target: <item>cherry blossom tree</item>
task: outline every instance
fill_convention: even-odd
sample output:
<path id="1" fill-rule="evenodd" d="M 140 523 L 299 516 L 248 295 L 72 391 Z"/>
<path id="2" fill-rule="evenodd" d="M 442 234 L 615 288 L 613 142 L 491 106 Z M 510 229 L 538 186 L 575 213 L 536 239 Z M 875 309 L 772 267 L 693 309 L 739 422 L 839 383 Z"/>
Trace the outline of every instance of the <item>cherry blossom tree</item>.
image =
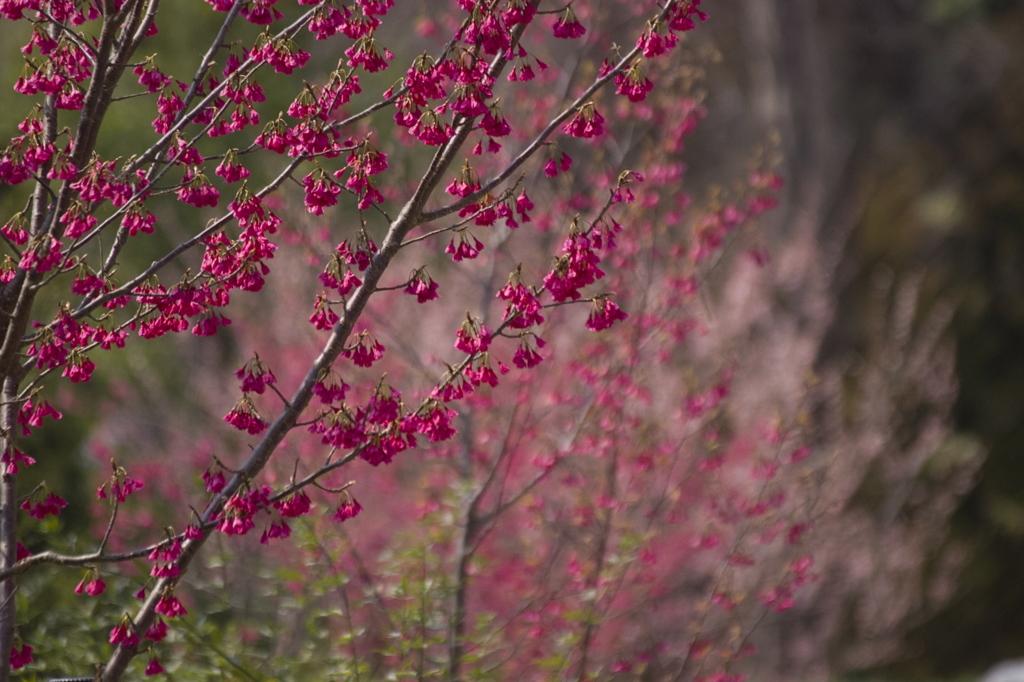
<path id="1" fill-rule="evenodd" d="M 44 669 L 48 644 L 22 635 L 31 606 L 18 604 L 18 581 L 76 570 L 80 600 L 121 599 L 96 675 L 104 681 L 121 680 L 137 657 L 147 676 L 162 673 L 177 623 L 185 627 L 190 576 L 201 575 L 211 539 L 263 545 L 300 547 L 303 580 L 324 601 L 338 570 L 354 577 L 341 592 L 344 618 L 325 629 L 348 645 L 320 658 L 329 674 L 438 676 L 448 679 L 742 678 L 732 665 L 753 651 L 748 636 L 764 613 L 792 608 L 795 591 L 816 577 L 800 542 L 816 512 L 803 461 L 808 455 L 799 404 L 736 420 L 725 413 L 733 371 L 721 348 L 686 340 L 711 324 L 699 296 L 730 244 L 737 251 L 780 185 L 766 152 L 741 184 L 695 207 L 680 189 L 684 141 L 702 119 L 695 55 L 684 47 L 686 34 L 707 18 L 698 1 L 549 3 L 530 0 L 461 0 L 447 3 L 211 1 L 188 10 L 220 16 L 219 27 L 185 80 L 164 71 L 165 54 L 148 55 L 166 10 L 155 0 L 0 0 L 0 11 L 26 55 L 14 102 L 27 112 L 0 158 L 5 194 L 3 286 L 0 542 L 0 646 L 11 652 L 0 671 Z M 45 524 L 66 513 L 62 489 L 26 484 L 38 459 L 68 457 L 31 444 L 81 403 L 80 385 L 117 370 L 117 355 L 174 334 L 194 336 L 189 405 L 218 418 L 193 428 L 180 404 L 158 415 L 168 434 L 148 458 L 122 454 L 141 436 L 136 422 L 118 432 L 112 415 L 139 415 L 141 400 L 112 397 L 91 444 L 109 466 L 93 486 L 107 516 L 96 536 L 68 550 L 46 544 Z M 246 348 L 240 366 L 204 365 L 202 352 L 228 335 Z M 127 116 L 151 120 L 149 133 L 116 140 L 114 119 Z M 420 499 L 389 496 L 402 477 L 432 494 Z M 141 517 L 160 500 L 170 503 L 165 531 Z M 757 268 L 767 255 L 754 247 L 742 267 Z M 302 647 L 282 651 L 298 667 Z"/>

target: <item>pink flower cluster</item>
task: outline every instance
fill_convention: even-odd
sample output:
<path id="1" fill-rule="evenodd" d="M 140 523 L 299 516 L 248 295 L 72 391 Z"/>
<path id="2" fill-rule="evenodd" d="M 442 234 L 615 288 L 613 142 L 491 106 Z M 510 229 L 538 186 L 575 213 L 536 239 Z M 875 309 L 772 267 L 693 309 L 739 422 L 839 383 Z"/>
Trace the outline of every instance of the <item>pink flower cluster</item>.
<path id="1" fill-rule="evenodd" d="M 246 492 L 238 492 L 231 496 L 225 503 L 217 518 L 217 530 L 227 535 L 244 535 L 254 527 L 253 515 L 270 505 L 269 497 L 272 491 L 269 487 L 263 486 L 250 489 Z"/>
<path id="2" fill-rule="evenodd" d="M 579 300 L 581 296 L 580 290 L 605 276 L 605 272 L 599 268 L 600 258 L 596 252 L 597 245 L 590 234 L 574 228 L 563 244 L 563 255 L 557 258 L 554 267 L 544 278 L 545 287 L 557 303 L 572 300 Z"/>
<path id="3" fill-rule="evenodd" d="M 424 268 L 421 268 L 412 274 L 408 283 L 404 289 L 405 293 L 416 296 L 418 303 L 424 303 L 430 300 L 434 300 L 439 297 L 438 288 L 438 283 L 431 278 L 426 272 Z"/>
<path id="4" fill-rule="evenodd" d="M 12 647 L 9 659 L 12 670 L 17 670 L 33 662 L 33 647 L 23 643 L 21 643 Z"/>
<path id="5" fill-rule="evenodd" d="M 84 593 L 90 596 L 96 596 L 103 593 L 106 588 L 106 583 L 95 569 L 86 572 L 86 574 L 74 590 L 75 594 L 80 595 Z"/>
<path id="6" fill-rule="evenodd" d="M 63 508 L 67 506 L 67 502 L 63 499 L 54 493 L 41 488 L 21 503 L 20 508 L 27 511 L 31 517 L 41 520 L 48 515 L 52 515 L 57 516 Z"/>
<path id="7" fill-rule="evenodd" d="M 42 419 L 45 417 L 50 417 L 55 421 L 59 420 L 64 416 L 55 409 L 45 400 L 41 400 L 34 405 L 32 399 L 28 399 L 18 411 L 17 419 L 22 428 L 22 435 L 31 435 L 32 429 L 42 426 Z"/>
<path id="8" fill-rule="evenodd" d="M 343 351 L 341 356 L 351 359 L 356 366 L 369 368 L 375 362 L 382 358 L 386 348 L 370 334 L 364 331 L 360 333 L 355 345 Z"/>
<path id="9" fill-rule="evenodd" d="M 263 432 L 268 426 L 267 422 L 260 416 L 252 402 L 248 396 L 242 396 L 230 412 L 222 418 L 238 430 L 247 432 L 251 435 L 257 435 Z"/>
<path id="10" fill-rule="evenodd" d="M 253 392 L 259 394 L 263 394 L 267 386 L 275 383 L 276 379 L 273 373 L 265 362 L 259 359 L 258 355 L 252 358 L 241 368 L 235 372 L 237 378 L 242 381 L 241 389 L 243 393 Z"/>
<path id="11" fill-rule="evenodd" d="M 113 465 L 114 471 L 113 475 L 97 489 L 97 499 L 106 499 L 111 496 L 118 503 L 124 503 L 129 496 L 140 489 L 144 486 L 143 482 L 128 475 L 123 468 Z"/>

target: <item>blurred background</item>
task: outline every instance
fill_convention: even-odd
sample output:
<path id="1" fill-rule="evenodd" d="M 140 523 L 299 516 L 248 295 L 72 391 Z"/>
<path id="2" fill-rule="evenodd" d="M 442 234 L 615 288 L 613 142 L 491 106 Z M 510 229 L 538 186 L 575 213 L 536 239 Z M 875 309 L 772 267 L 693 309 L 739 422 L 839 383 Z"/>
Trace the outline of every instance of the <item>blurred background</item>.
<path id="1" fill-rule="evenodd" d="M 798 243 L 818 254 L 815 267 L 779 272 L 775 311 L 803 325 L 828 319 L 817 350 L 816 372 L 836 375 L 843 429 L 863 421 L 863 436 L 875 431 L 900 472 L 872 467 L 855 475 L 856 492 L 843 511 L 849 520 L 863 506 L 863 539 L 878 552 L 837 552 L 824 574 L 815 608 L 779 621 L 775 631 L 780 673 L 807 671 L 821 651 L 800 643 L 806 637 L 820 642 L 822 626 L 827 630 L 827 664 L 831 672 L 901 679 L 947 678 L 980 674 L 999 660 L 1024 656 L 1024 342 L 1024 4 L 1016 0 L 743 0 L 711 5 L 710 29 L 722 60 L 710 73 L 704 146 L 688 150 L 692 173 L 700 173 L 728 138 L 755 141 L 777 131 L 786 185 L 782 209 L 770 218 L 786 250 Z M 941 354 L 914 366 L 915 349 L 927 338 L 950 351 L 952 400 L 921 388 L 941 372 Z M 948 410 L 946 432 L 928 454 L 903 458 L 928 429 L 928 415 Z M 872 426 L 869 413 L 850 406 L 889 401 L 887 415 Z M 961 470 L 956 480 L 940 472 L 954 461 Z M 871 367 L 880 370 L 885 380 L 871 381 Z M 822 293 L 831 313 L 821 313 Z"/>

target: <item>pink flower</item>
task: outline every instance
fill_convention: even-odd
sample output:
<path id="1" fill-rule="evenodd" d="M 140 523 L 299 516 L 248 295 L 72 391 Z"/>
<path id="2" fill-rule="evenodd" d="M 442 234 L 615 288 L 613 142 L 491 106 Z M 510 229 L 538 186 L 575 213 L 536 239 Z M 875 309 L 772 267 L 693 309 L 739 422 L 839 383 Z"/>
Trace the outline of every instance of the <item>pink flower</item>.
<path id="1" fill-rule="evenodd" d="M 595 109 L 593 102 L 588 102 L 580 107 L 572 119 L 563 127 L 563 131 L 573 136 L 588 139 L 603 134 L 605 118 Z"/>
<path id="2" fill-rule="evenodd" d="M 84 205 L 77 201 L 73 201 L 64 214 L 60 216 L 59 222 L 66 225 L 64 230 L 63 237 L 73 240 L 82 236 L 98 224 L 98 220 L 87 212 L 88 210 Z"/>
<path id="3" fill-rule="evenodd" d="M 446 188 L 445 192 L 452 196 L 465 197 L 479 190 L 481 186 L 478 176 L 467 161 L 460 170 L 456 176 Z"/>
<path id="4" fill-rule="evenodd" d="M 465 259 L 468 260 L 475 259 L 484 248 L 484 244 L 474 236 L 464 231 L 459 231 L 449 244 L 445 249 L 445 253 L 451 254 L 453 261 L 459 262 Z M 468 241 L 472 238 L 472 242 Z"/>
<path id="5" fill-rule="evenodd" d="M 139 637 L 135 634 L 126 615 L 110 632 L 109 643 L 115 645 L 121 645 L 127 648 L 134 646 L 139 642 Z"/>
<path id="6" fill-rule="evenodd" d="M 616 75 L 614 81 L 617 87 L 616 93 L 622 95 L 626 95 L 631 102 L 638 102 L 644 100 L 649 92 L 653 89 L 653 83 L 647 78 L 644 75 L 638 64 L 636 64 L 625 72 Z"/>
<path id="7" fill-rule="evenodd" d="M 65 153 L 60 153 L 55 157 L 53 165 L 47 173 L 48 179 L 74 180 L 77 176 L 78 170 L 75 164 L 71 162 L 70 157 Z"/>
<path id="8" fill-rule="evenodd" d="M 310 54 L 299 49 L 292 41 L 284 39 L 268 39 L 266 34 L 262 34 L 257 40 L 256 44 L 250 52 L 250 57 L 255 60 L 264 62 L 272 66 L 277 73 L 289 75 L 297 68 L 302 68 L 310 58 Z"/>
<path id="9" fill-rule="evenodd" d="M 156 618 L 156 619 L 146 632 L 145 638 L 157 642 L 161 641 L 168 635 L 168 627 L 165 621 L 161 618 Z"/>
<path id="10" fill-rule="evenodd" d="M 104 580 L 99 576 L 95 570 L 89 570 L 74 590 L 75 594 L 82 594 L 83 592 L 91 596 L 96 596 L 103 593 L 107 587 Z"/>
<path id="11" fill-rule="evenodd" d="M 121 222 L 121 226 L 128 230 L 129 236 L 135 236 L 139 231 L 150 234 L 154 232 L 154 226 L 157 218 L 147 210 L 144 215 L 139 204 L 135 202 L 124 215 Z"/>
<path id="12" fill-rule="evenodd" d="M 507 77 L 508 82 L 527 82 L 532 80 L 537 76 L 530 61 L 531 58 L 535 62 L 542 73 L 548 68 L 547 64 L 532 57 L 525 59 L 521 57 L 517 57 L 515 64 Z"/>
<path id="13" fill-rule="evenodd" d="M 49 515 L 57 516 L 63 508 L 67 506 L 67 502 L 53 492 L 49 492 L 44 499 L 39 499 L 40 492 L 26 499 L 21 505 L 21 509 L 28 511 L 29 515 L 37 519 L 42 519 Z"/>
<path id="14" fill-rule="evenodd" d="M 659 22 L 654 26 L 648 25 L 647 29 L 637 41 L 637 46 L 640 47 L 644 56 L 649 58 L 661 55 L 673 48 L 678 42 L 678 36 L 670 31 L 662 33 L 659 29 L 664 27 L 664 22 Z"/>
<path id="15" fill-rule="evenodd" d="M 439 401 L 433 400 L 420 409 L 417 413 L 408 417 L 403 428 L 409 428 L 427 436 L 430 442 L 443 442 L 454 436 L 456 432 L 451 423 L 456 414 L 453 410 L 446 407 Z"/>
<path id="16" fill-rule="evenodd" d="M 246 20 L 255 25 L 268 25 L 282 18 L 282 13 L 272 6 L 276 0 L 253 0 L 243 5 L 241 11 Z"/>
<path id="17" fill-rule="evenodd" d="M 319 417 L 308 429 L 311 433 L 322 434 L 322 444 L 348 449 L 353 449 L 366 443 L 367 437 L 360 424 L 355 421 L 350 413 L 343 407 L 324 409 Z"/>
<path id="18" fill-rule="evenodd" d="M 568 155 L 561 152 L 556 152 L 545 165 L 544 172 L 547 177 L 556 177 L 560 172 L 566 172 L 571 169 L 572 163 L 572 158 Z"/>
<path id="19" fill-rule="evenodd" d="M 262 132 L 255 140 L 256 144 L 276 153 L 281 154 L 291 147 L 294 141 L 294 137 L 290 130 L 281 118 L 279 118 L 267 124 Z"/>
<path id="20" fill-rule="evenodd" d="M 378 250 L 377 247 L 365 232 L 360 232 L 356 243 L 356 247 L 353 251 L 347 240 L 340 243 L 336 248 L 335 254 L 340 261 L 348 265 L 355 265 L 359 271 L 363 271 L 367 269 Z"/>
<path id="21" fill-rule="evenodd" d="M 707 20 L 708 15 L 697 8 L 700 4 L 699 0 L 691 0 L 691 1 L 677 3 L 673 6 L 669 16 L 668 27 L 674 31 L 687 31 L 695 28 L 695 22 L 689 17 L 696 15 L 702 22 Z"/>
<path id="22" fill-rule="evenodd" d="M 1 234 L 19 246 L 23 245 L 29 240 L 29 235 L 26 229 L 27 225 L 24 212 L 15 215 L 6 223 L 0 229 Z M 2 173 L 0 173 L 0 178 L 2 178 Z M 1 166 L 3 161 L 0 161 Z"/>
<path id="23" fill-rule="evenodd" d="M 417 303 L 422 303 L 439 298 L 437 282 L 431 279 L 429 275 L 422 269 L 414 272 L 404 291 L 405 293 L 417 296 Z"/>
<path id="24" fill-rule="evenodd" d="M 366 406 L 365 413 L 365 423 L 385 428 L 398 419 L 401 411 L 401 393 L 397 390 L 390 387 L 387 383 L 382 381 L 374 392 Z"/>
<path id="25" fill-rule="evenodd" d="M 457 81 L 452 95 L 453 99 L 450 106 L 453 111 L 467 118 L 472 118 L 486 114 L 488 109 L 484 101 L 492 95 L 489 86 L 482 83 L 472 82 L 467 83 L 463 80 L 465 77 L 457 74 L 455 77 Z M 468 78 L 476 78 L 475 73 Z"/>
<path id="26" fill-rule="evenodd" d="M 511 132 L 511 128 L 501 111 L 496 105 L 492 105 L 481 120 L 480 125 L 486 134 L 492 137 L 502 137 L 507 135 Z"/>
<path id="27" fill-rule="evenodd" d="M 165 672 L 165 670 L 156 657 L 152 657 L 149 662 L 145 670 L 145 676 L 153 676 Z"/>
<path id="28" fill-rule="evenodd" d="M 52 237 L 45 238 L 41 241 L 34 241 L 30 243 L 28 248 L 24 250 L 18 263 L 19 267 L 28 270 L 33 270 L 40 273 L 48 271 L 65 263 L 65 257 L 61 250 L 63 245 L 60 241 Z"/>
<path id="29" fill-rule="evenodd" d="M 347 349 L 342 352 L 342 356 L 349 358 L 358 366 L 363 367 L 369 367 L 384 355 L 385 347 L 371 335 L 364 331 L 360 333 L 359 339 L 354 347 Z"/>
<path id="30" fill-rule="evenodd" d="M 345 55 L 349 58 L 347 64 L 352 67 L 360 66 L 369 72 L 374 72 L 388 68 L 388 62 L 394 58 L 394 54 L 389 50 L 385 48 L 383 54 L 377 49 L 375 38 L 364 36 L 355 44 L 345 50 Z"/>
<path id="31" fill-rule="evenodd" d="M 532 21 L 536 12 L 536 6 L 528 0 L 509 0 L 508 4 L 508 8 L 503 11 L 502 18 L 508 26 L 513 26 L 521 23 L 527 24 Z"/>
<path id="32" fill-rule="evenodd" d="M 55 409 L 46 401 L 42 400 L 34 406 L 30 398 L 18 412 L 17 420 L 22 427 L 22 431 L 23 435 L 29 435 L 33 431 L 28 427 L 37 428 L 42 425 L 42 419 L 48 416 L 52 418 L 56 421 L 61 419 L 63 415 Z"/>
<path id="33" fill-rule="evenodd" d="M 248 397 L 243 397 L 237 402 L 235 407 L 222 419 L 241 431 L 246 431 L 252 435 L 257 435 L 263 432 L 267 428 L 267 424 L 259 415 L 251 401 Z"/>
<path id="34" fill-rule="evenodd" d="M 325 287 L 329 287 L 337 290 L 341 296 L 346 296 L 353 290 L 361 285 L 363 281 L 348 267 L 356 261 L 352 259 L 353 263 L 347 263 L 340 254 L 334 253 L 323 271 L 317 277 Z"/>
<path id="35" fill-rule="evenodd" d="M 150 575 L 159 578 L 176 578 L 180 576 L 180 569 L 178 565 L 172 563 L 168 564 L 158 563 L 151 568 Z"/>
<path id="36" fill-rule="evenodd" d="M 520 344 L 513 357 L 513 363 L 520 368 L 532 368 L 539 364 L 544 358 L 536 350 L 545 346 L 546 342 L 541 338 L 525 332 L 520 338 Z M 535 339 L 535 347 L 528 341 L 531 337 Z"/>
<path id="37" fill-rule="evenodd" d="M 515 200 L 516 212 L 520 215 L 520 219 L 524 222 L 530 222 L 530 218 L 527 212 L 534 209 L 535 205 L 529 198 L 524 189 Z"/>
<path id="38" fill-rule="evenodd" d="M 20 646 L 16 645 L 12 648 L 9 658 L 11 669 L 16 670 L 21 668 L 33 661 L 33 648 L 27 644 L 21 643 Z"/>
<path id="39" fill-rule="evenodd" d="M 220 196 L 219 191 L 211 184 L 199 168 L 190 168 L 185 174 L 181 186 L 177 192 L 178 199 L 197 208 L 204 207 L 216 207 Z"/>
<path id="40" fill-rule="evenodd" d="M 399 108 L 417 104 L 424 105 L 431 100 L 437 100 L 445 98 L 447 94 L 443 86 L 444 77 L 433 58 L 425 55 L 415 59 L 412 65 L 407 71 L 404 83 L 409 92 L 408 99 L 405 104 L 399 103 Z M 406 127 L 416 121 L 412 119 Z"/>
<path id="41" fill-rule="evenodd" d="M 614 322 L 627 319 L 628 315 L 622 311 L 614 302 L 605 297 L 596 297 L 589 317 L 585 325 L 589 329 L 596 331 L 600 331 L 608 328 L 614 324 Z"/>
<path id="42" fill-rule="evenodd" d="M 563 244 L 564 255 L 556 259 L 553 269 L 544 277 L 544 284 L 557 303 L 569 300 L 577 300 L 581 297 L 580 289 L 604 277 L 605 273 L 599 268 L 600 259 L 594 251 L 595 245 L 590 237 L 574 228 Z"/>
<path id="43" fill-rule="evenodd" d="M 337 314 L 333 312 L 324 295 L 319 294 L 314 309 L 314 313 L 310 316 L 309 321 L 316 328 L 320 330 L 330 330 L 340 319 Z"/>
<path id="44" fill-rule="evenodd" d="M 520 273 L 518 269 L 510 278 L 508 283 L 498 292 L 497 297 L 508 302 L 502 320 L 510 320 L 509 327 L 516 329 L 524 329 L 544 323 L 545 319 L 541 314 L 542 306 L 533 291 L 522 282 Z"/>
<path id="45" fill-rule="evenodd" d="M 269 527 L 263 532 L 260 539 L 260 543 L 266 545 L 272 539 L 282 539 L 290 537 L 291 531 L 290 527 L 286 522 L 281 519 L 276 519 L 270 523 Z"/>
<path id="46" fill-rule="evenodd" d="M 251 359 L 241 368 L 235 372 L 236 376 L 242 381 L 241 391 L 246 392 L 254 392 L 258 394 L 263 394 L 267 386 L 276 382 L 276 378 L 266 363 L 259 359 L 258 354 Z"/>
<path id="47" fill-rule="evenodd" d="M 225 502 L 223 510 L 218 521 L 217 530 L 227 535 L 244 535 L 254 528 L 253 515 L 261 509 L 269 506 L 269 487 L 263 487 L 250 490 L 247 494 L 237 493 Z"/>
<path id="48" fill-rule="evenodd" d="M 232 183 L 246 178 L 250 176 L 250 171 L 241 165 L 235 149 L 230 149 L 215 170 L 215 174 L 221 177 L 227 182 Z"/>
<path id="49" fill-rule="evenodd" d="M 450 124 L 443 122 L 434 111 L 426 111 L 416 119 L 415 123 L 410 127 L 409 132 L 426 145 L 437 146 L 447 143 L 454 133 Z"/>
<path id="50" fill-rule="evenodd" d="M 36 25 L 33 30 L 33 34 L 29 41 L 22 49 L 23 53 L 31 55 L 34 47 L 38 47 L 41 55 L 49 55 L 58 47 L 58 41 L 49 36 L 40 26 Z M 22 7 L 18 8 L 19 13 L 27 3 L 21 3 Z M 16 6 L 20 3 L 15 3 Z"/>
<path id="51" fill-rule="evenodd" d="M 570 7 L 567 7 L 553 27 L 553 33 L 556 38 L 569 39 L 573 39 L 578 38 L 585 34 L 586 30 L 580 22 Z"/>
<path id="52" fill-rule="evenodd" d="M 209 468 L 202 473 L 201 477 L 208 492 L 212 494 L 217 494 L 223 490 L 226 485 L 226 479 L 223 472 L 218 465 L 216 472 L 212 472 Z"/>
<path id="53" fill-rule="evenodd" d="M 87 296 L 93 293 L 102 293 L 106 285 L 103 279 L 81 267 L 78 275 L 72 284 L 71 291 L 75 294 L 83 296 Z"/>
<path id="54" fill-rule="evenodd" d="M 153 549 L 148 557 L 150 561 L 172 562 L 177 560 L 180 556 L 183 550 L 180 538 L 175 537 Z"/>
<path id="55" fill-rule="evenodd" d="M 62 374 L 62 375 L 74 383 L 89 381 L 92 373 L 95 368 L 95 364 L 87 357 L 75 352 L 72 355 Z"/>
<path id="56" fill-rule="evenodd" d="M 304 202 L 308 212 L 314 215 L 322 215 L 326 207 L 337 205 L 337 198 L 341 191 L 341 187 L 331 181 L 322 169 L 318 168 L 303 178 L 302 183 L 305 188 L 305 198 Z"/>
<path id="57" fill-rule="evenodd" d="M 480 352 L 484 352 L 488 349 L 491 339 L 492 332 L 486 325 L 478 324 L 473 320 L 470 317 L 457 332 L 457 338 L 454 345 L 456 349 L 468 354 L 472 354 Z"/>
<path id="58" fill-rule="evenodd" d="M 7 465 L 3 472 L 9 476 L 13 475 L 18 472 L 18 462 L 30 468 L 37 461 L 16 448 L 11 446 L 3 455 L 0 461 Z"/>
<path id="59" fill-rule="evenodd" d="M 109 488 L 111 494 L 118 503 L 122 503 L 126 501 L 127 497 L 144 486 L 143 482 L 129 476 L 124 469 L 116 466 L 114 474 L 97 489 L 97 499 L 107 499 L 108 495 L 107 490 Z"/>
<path id="60" fill-rule="evenodd" d="M 329 369 L 320 371 L 322 372 L 313 388 L 313 393 L 318 396 L 323 404 L 327 405 L 337 401 L 344 400 L 347 391 L 350 387 L 345 383 L 337 373 Z"/>
<path id="61" fill-rule="evenodd" d="M 194 146 L 190 144 L 178 133 L 176 133 L 166 153 L 167 160 L 177 165 L 181 165 L 198 166 L 204 163 L 205 159 Z"/>
<path id="62" fill-rule="evenodd" d="M 308 514 L 311 510 L 311 502 L 309 497 L 304 492 L 300 491 L 282 500 L 275 502 L 274 505 L 279 511 L 282 516 L 288 518 L 297 518 Z"/>
<path id="63" fill-rule="evenodd" d="M 362 511 L 362 505 L 353 498 L 351 498 L 340 504 L 333 516 L 333 520 L 340 522 L 343 522 L 356 516 Z"/>
<path id="64" fill-rule="evenodd" d="M 488 352 L 475 357 L 471 364 L 465 368 L 464 373 L 466 377 L 474 387 L 479 385 L 485 383 L 493 387 L 498 385 L 498 380 L 497 375 L 490 366 L 490 361 Z M 500 364 L 502 374 L 507 373 L 507 368 Z"/>
<path id="65" fill-rule="evenodd" d="M 444 402 L 450 402 L 454 400 L 459 400 L 473 392 L 473 385 L 467 381 L 463 374 L 456 374 L 443 383 L 443 385 L 434 389 L 431 395 L 435 398 L 439 398 Z"/>
<path id="66" fill-rule="evenodd" d="M 164 75 L 153 63 L 153 57 L 150 57 L 144 62 L 133 69 L 133 73 L 139 76 L 138 83 L 144 86 L 150 94 L 158 92 L 170 83 L 170 78 Z"/>
<path id="67" fill-rule="evenodd" d="M 189 540 L 199 540 L 203 539 L 204 535 L 202 530 L 198 526 L 194 524 L 190 524 L 186 529 L 183 535 L 184 539 Z"/>
<path id="68" fill-rule="evenodd" d="M 156 612 L 171 618 L 187 615 L 187 611 L 169 588 L 162 596 L 155 608 Z"/>

